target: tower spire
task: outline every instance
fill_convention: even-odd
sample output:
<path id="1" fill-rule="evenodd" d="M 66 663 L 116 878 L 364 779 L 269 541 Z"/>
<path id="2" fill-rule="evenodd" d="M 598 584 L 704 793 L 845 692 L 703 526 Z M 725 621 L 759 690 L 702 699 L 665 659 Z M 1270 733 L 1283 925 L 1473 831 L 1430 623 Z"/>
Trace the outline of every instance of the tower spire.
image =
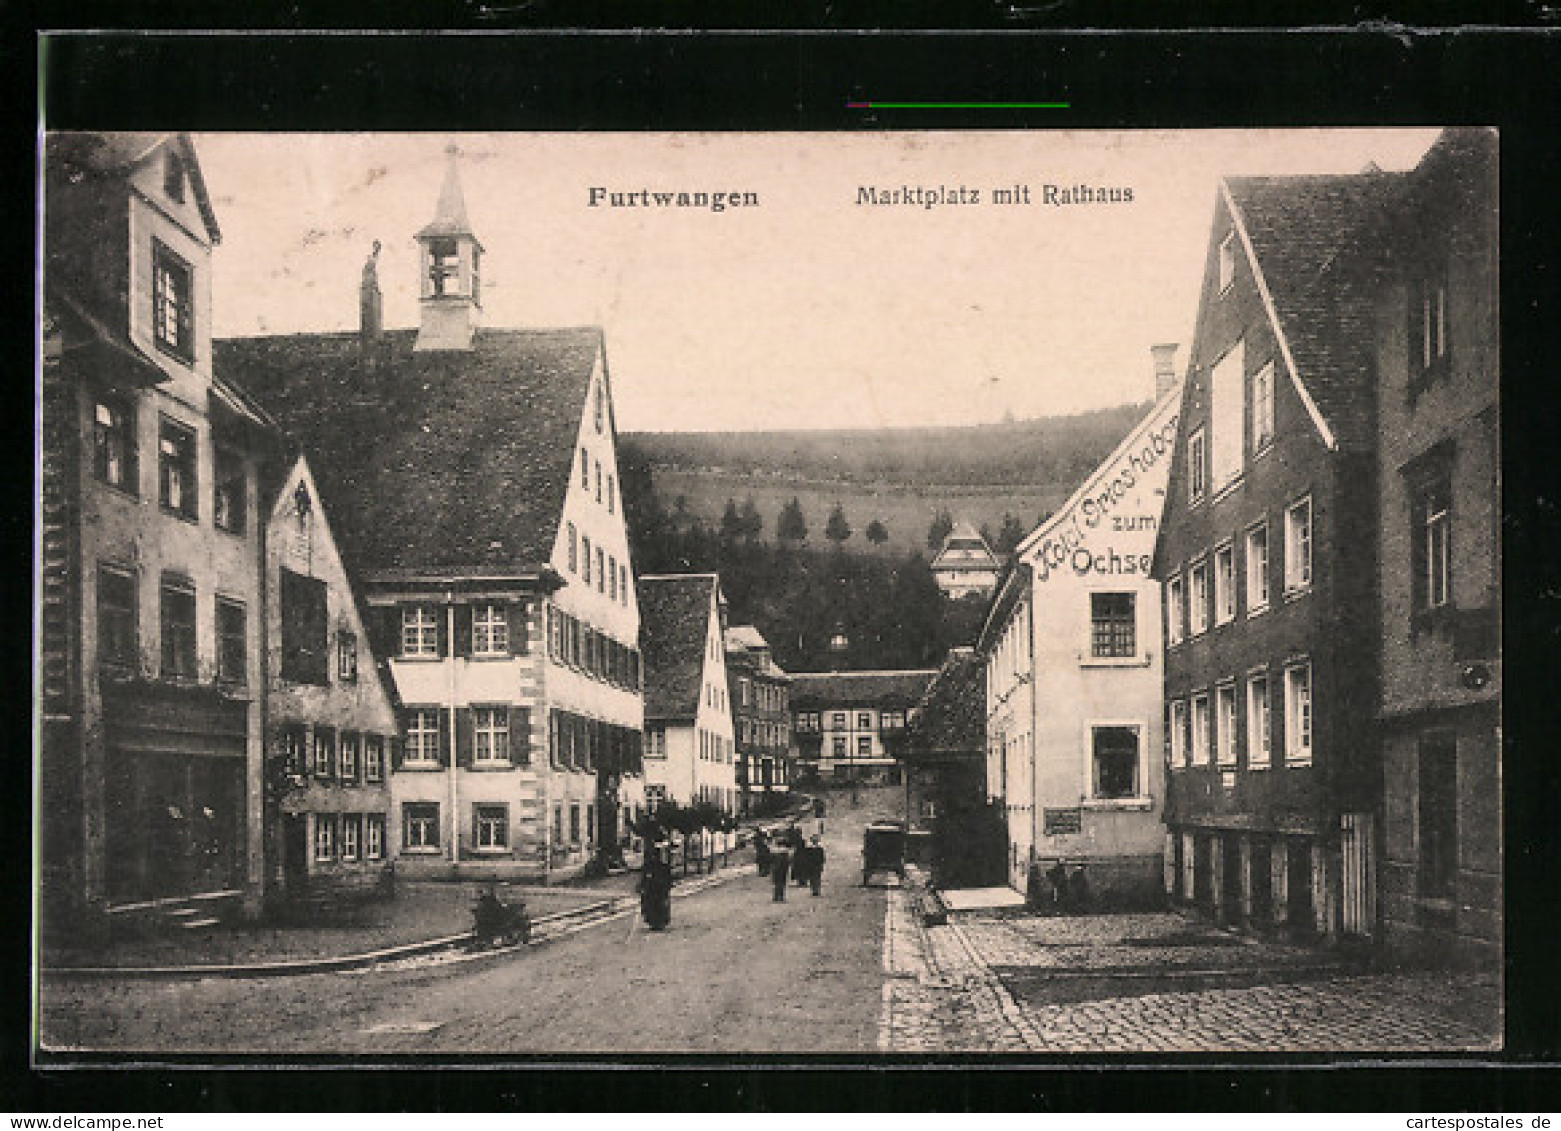
<path id="1" fill-rule="evenodd" d="M 422 317 L 415 350 L 470 350 L 481 305 L 480 264 L 483 248 L 471 227 L 459 173 L 459 149 L 453 143 L 446 147 L 447 164 L 433 219 L 419 231 Z"/>

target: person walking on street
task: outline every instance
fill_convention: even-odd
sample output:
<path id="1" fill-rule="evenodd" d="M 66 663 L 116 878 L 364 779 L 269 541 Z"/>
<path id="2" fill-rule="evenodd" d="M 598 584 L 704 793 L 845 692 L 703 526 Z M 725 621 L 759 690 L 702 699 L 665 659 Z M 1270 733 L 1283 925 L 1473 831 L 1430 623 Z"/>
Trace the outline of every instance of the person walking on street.
<path id="1" fill-rule="evenodd" d="M 787 845 L 790 850 L 792 863 L 792 874 L 798 887 L 807 886 L 807 877 L 808 857 L 806 840 L 798 825 L 794 821 L 787 830 Z"/>
<path id="2" fill-rule="evenodd" d="M 766 833 L 762 828 L 755 830 L 753 841 L 758 874 L 764 876 L 769 873 L 771 858 L 771 851 Z"/>
<path id="3" fill-rule="evenodd" d="M 782 843 L 771 855 L 770 872 L 773 888 L 773 902 L 784 902 L 786 898 L 786 889 L 792 861 L 792 855 L 786 843 Z"/>
<path id="4" fill-rule="evenodd" d="M 657 841 L 646 848 L 640 881 L 641 913 L 647 926 L 654 931 L 664 930 L 670 921 L 670 895 L 672 884 L 672 873 L 669 854 L 669 847 L 666 841 Z"/>
<path id="5" fill-rule="evenodd" d="M 812 839 L 808 849 L 808 877 L 811 887 L 811 892 L 814 897 L 818 897 L 821 893 L 821 880 L 825 857 L 820 837 L 816 834 Z"/>

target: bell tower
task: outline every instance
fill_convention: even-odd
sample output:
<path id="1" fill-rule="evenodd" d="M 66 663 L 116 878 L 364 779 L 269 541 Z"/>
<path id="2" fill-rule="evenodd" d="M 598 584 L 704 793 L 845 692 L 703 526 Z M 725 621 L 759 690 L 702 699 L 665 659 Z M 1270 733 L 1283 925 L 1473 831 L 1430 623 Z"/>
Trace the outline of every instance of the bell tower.
<path id="1" fill-rule="evenodd" d="M 434 219 L 416 234 L 419 249 L 421 321 L 415 351 L 470 350 L 481 308 L 480 263 L 483 248 L 472 231 L 467 215 L 457 164 L 458 150 L 453 144 L 446 149 L 448 161 Z"/>

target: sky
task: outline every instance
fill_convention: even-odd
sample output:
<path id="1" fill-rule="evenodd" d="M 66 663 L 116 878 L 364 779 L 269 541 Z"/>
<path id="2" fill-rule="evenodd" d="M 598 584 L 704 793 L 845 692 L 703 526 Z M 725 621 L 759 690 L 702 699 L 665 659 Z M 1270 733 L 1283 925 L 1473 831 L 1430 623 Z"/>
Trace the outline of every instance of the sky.
<path id="1" fill-rule="evenodd" d="M 1180 369 L 1190 342 L 1220 176 L 1411 169 L 1435 139 L 1435 130 L 1348 130 L 1125 132 L 1016 131 L 793 134 L 204 134 L 194 139 L 224 238 L 214 254 L 214 331 L 218 337 L 356 329 L 361 268 L 376 238 L 383 243 L 379 271 L 387 327 L 417 326 L 417 230 L 432 218 L 453 144 L 472 227 L 484 247 L 482 324 L 500 328 L 595 325 L 603 327 L 620 431 L 733 430 L 960 425 L 1085 411 L 1147 399 L 1152 391 L 1151 344 L 1177 342 Z M 618 192 L 756 192 L 759 206 L 726 210 L 591 206 L 593 187 Z M 862 192 L 906 189 L 976 190 L 975 205 L 866 204 Z M 1132 189 L 1132 202 L 1048 204 L 1046 186 Z M 1028 186 L 1030 204 L 993 204 L 993 189 Z"/>

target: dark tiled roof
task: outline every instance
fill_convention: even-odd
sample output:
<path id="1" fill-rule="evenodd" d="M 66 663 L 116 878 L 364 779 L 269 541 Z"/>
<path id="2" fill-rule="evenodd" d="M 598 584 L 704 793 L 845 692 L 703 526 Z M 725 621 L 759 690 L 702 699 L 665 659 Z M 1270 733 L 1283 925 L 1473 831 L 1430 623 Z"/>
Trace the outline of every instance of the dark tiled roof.
<path id="1" fill-rule="evenodd" d="M 1406 175 L 1369 172 L 1349 175 L 1259 177 L 1231 177 L 1226 182 L 1271 295 L 1302 384 L 1342 448 L 1361 448 L 1373 442 L 1375 421 L 1372 377 L 1368 356 L 1372 335 L 1371 266 L 1384 212 L 1402 190 Z"/>
<path id="2" fill-rule="evenodd" d="M 966 754 L 973 758 L 985 758 L 986 711 L 984 663 L 972 648 L 953 649 L 925 693 L 909 725 L 908 759 L 912 761 L 931 759 L 956 754 Z"/>
<path id="3" fill-rule="evenodd" d="M 863 705 L 912 706 L 920 699 L 936 671 L 932 669 L 915 670 L 821 673 L 793 673 L 792 704 L 794 709 L 803 707 L 812 709 Z"/>
<path id="4" fill-rule="evenodd" d="M 641 620 L 640 641 L 644 667 L 645 715 L 648 720 L 685 720 L 694 718 L 698 711 L 707 637 L 717 577 L 713 574 L 647 576 L 638 579 L 637 596 Z"/>
<path id="5" fill-rule="evenodd" d="M 356 334 L 289 335 L 215 342 L 215 370 L 255 399 L 301 445 L 313 468 L 344 559 L 352 573 L 395 571 L 461 576 L 538 570 L 549 561 L 576 456 L 575 443 L 594 363 L 601 351 L 601 333 L 596 327 L 540 330 L 478 330 L 471 350 L 414 353 L 415 330 L 387 331 L 375 361 L 366 356 Z"/>

